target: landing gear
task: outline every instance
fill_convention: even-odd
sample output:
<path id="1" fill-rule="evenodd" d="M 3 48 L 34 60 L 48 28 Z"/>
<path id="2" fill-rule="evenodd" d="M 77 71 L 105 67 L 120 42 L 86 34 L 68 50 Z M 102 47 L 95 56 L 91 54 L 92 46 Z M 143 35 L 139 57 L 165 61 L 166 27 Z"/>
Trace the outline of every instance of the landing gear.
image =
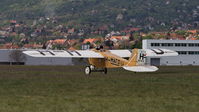
<path id="1" fill-rule="evenodd" d="M 91 65 L 89 67 L 88 65 L 85 69 L 85 73 L 86 75 L 90 75 L 92 71 L 93 72 L 101 72 L 105 74 L 107 74 L 107 68 L 99 69 L 95 68 L 95 66 Z"/>
<path id="2" fill-rule="evenodd" d="M 103 73 L 106 74 L 107 74 L 107 68 L 104 68 Z"/>
<path id="3" fill-rule="evenodd" d="M 85 73 L 86 75 L 90 75 L 91 71 L 90 65 L 89 67 L 88 65 L 85 69 Z"/>

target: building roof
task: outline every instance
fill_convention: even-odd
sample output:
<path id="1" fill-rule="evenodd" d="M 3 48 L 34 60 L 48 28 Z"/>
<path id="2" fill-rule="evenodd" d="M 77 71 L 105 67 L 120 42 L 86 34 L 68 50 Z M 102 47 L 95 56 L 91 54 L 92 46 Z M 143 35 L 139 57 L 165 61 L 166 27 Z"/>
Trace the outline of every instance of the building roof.
<path id="1" fill-rule="evenodd" d="M 0 47 L 0 49 L 18 49 L 19 47 L 19 46 L 12 43 L 8 43 L 3 45 Z"/>
<path id="2" fill-rule="evenodd" d="M 72 29 L 68 29 L 68 33 L 74 33 L 75 31 L 75 29 L 73 27 Z"/>
<path id="3" fill-rule="evenodd" d="M 49 40 L 47 43 L 60 44 L 62 45 L 66 43 L 65 42 L 68 40 L 64 39 L 57 39 L 55 40 Z"/>
<path id="4" fill-rule="evenodd" d="M 197 30 L 188 30 L 188 32 L 195 34 L 197 34 Z"/>
<path id="5" fill-rule="evenodd" d="M 194 37 L 190 37 L 192 38 L 189 38 L 189 40 L 198 40 L 198 39 Z"/>
<path id="6" fill-rule="evenodd" d="M 27 48 L 42 48 L 43 46 L 44 45 L 36 44 L 26 44 L 22 47 Z"/>
<path id="7" fill-rule="evenodd" d="M 73 47 L 69 47 L 71 48 L 67 49 L 72 51 L 77 50 Z"/>
<path id="8" fill-rule="evenodd" d="M 85 44 L 89 42 L 89 43 L 93 43 L 99 40 L 100 39 L 94 38 L 88 38 L 90 39 L 86 39 L 82 42 Z"/>
<path id="9" fill-rule="evenodd" d="M 69 39 L 71 40 L 67 40 L 67 44 L 71 46 L 73 46 L 79 42 L 79 40 L 77 39 Z"/>
<path id="10" fill-rule="evenodd" d="M 117 40 L 125 40 L 129 39 L 129 36 L 112 36 L 111 39 L 112 40 L 116 39 Z"/>

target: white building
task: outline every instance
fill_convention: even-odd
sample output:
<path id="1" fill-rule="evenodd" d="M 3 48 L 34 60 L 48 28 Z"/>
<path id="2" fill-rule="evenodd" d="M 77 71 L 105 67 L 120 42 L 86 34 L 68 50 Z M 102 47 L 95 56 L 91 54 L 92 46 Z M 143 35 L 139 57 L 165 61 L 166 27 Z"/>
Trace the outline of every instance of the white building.
<path id="1" fill-rule="evenodd" d="M 173 50 L 178 52 L 179 54 L 179 56 L 173 57 L 167 57 L 153 58 L 149 58 L 147 59 L 147 63 L 153 65 L 199 65 L 199 40 L 143 40 L 142 45 L 143 49 L 157 49 L 161 48 Z"/>

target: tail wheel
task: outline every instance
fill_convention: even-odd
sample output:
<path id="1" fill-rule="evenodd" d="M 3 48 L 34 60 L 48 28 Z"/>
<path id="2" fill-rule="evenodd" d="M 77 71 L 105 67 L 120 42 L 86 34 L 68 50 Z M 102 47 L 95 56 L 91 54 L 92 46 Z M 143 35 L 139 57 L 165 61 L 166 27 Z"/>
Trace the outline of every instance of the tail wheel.
<path id="1" fill-rule="evenodd" d="M 85 69 L 85 73 L 86 75 L 90 75 L 91 71 L 91 69 L 88 65 Z"/>
<path id="2" fill-rule="evenodd" d="M 90 66 L 91 71 L 94 70 L 95 70 L 95 66 L 91 65 Z"/>
<path id="3" fill-rule="evenodd" d="M 103 73 L 106 74 L 107 74 L 107 68 L 104 68 Z"/>

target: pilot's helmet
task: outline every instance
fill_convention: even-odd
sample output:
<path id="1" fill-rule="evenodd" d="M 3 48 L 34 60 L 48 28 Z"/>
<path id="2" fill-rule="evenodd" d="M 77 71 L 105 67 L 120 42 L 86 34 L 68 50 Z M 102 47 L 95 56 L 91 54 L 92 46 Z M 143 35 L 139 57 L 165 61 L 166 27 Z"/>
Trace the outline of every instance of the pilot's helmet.
<path id="1" fill-rule="evenodd" d="M 99 48 L 97 45 L 96 50 L 100 50 L 100 46 Z"/>

